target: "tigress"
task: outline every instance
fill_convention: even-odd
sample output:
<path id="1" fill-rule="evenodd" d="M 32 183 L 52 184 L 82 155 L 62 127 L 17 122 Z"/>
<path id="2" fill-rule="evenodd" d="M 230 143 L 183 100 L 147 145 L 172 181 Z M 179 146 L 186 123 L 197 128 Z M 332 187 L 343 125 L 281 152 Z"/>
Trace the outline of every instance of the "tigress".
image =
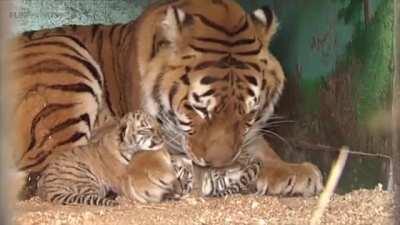
<path id="1" fill-rule="evenodd" d="M 127 169 L 133 155 L 141 151 L 151 151 L 160 150 L 163 146 L 163 141 L 161 136 L 158 131 L 157 124 L 152 117 L 141 111 L 126 114 L 119 122 L 100 128 L 100 131 L 93 137 L 88 145 L 82 146 L 78 146 L 69 150 L 58 151 L 53 154 L 53 158 L 49 163 L 47 168 L 43 171 L 38 183 L 38 194 L 41 199 L 55 203 L 66 204 L 84 204 L 106 206 L 114 206 L 118 204 L 117 200 L 109 199 L 105 196 L 111 191 L 121 195 L 120 188 L 128 175 Z"/>
<path id="2" fill-rule="evenodd" d="M 284 86 L 285 79 L 283 70 L 279 62 L 268 50 L 272 38 L 277 30 L 278 24 L 276 16 L 267 6 L 247 14 L 234 0 L 171 0 L 152 4 L 136 19 L 126 24 L 78 26 L 74 25 L 25 33 L 18 38 L 10 51 L 15 98 L 18 103 L 15 110 L 16 123 L 14 128 L 17 139 L 13 152 L 20 169 L 32 173 L 40 173 L 49 163 L 51 154 L 60 146 L 72 147 L 86 144 L 92 135 L 92 131 L 109 118 L 119 117 L 125 113 L 143 107 L 145 111 L 158 119 L 170 154 L 184 154 L 197 166 L 213 168 L 224 168 L 236 163 L 244 155 L 262 163 L 256 179 L 256 192 L 260 194 L 299 194 L 307 196 L 320 192 L 323 186 L 320 170 L 311 163 L 294 164 L 282 161 L 259 132 L 272 114 Z M 165 187 L 157 185 L 158 180 L 169 177 L 164 173 L 158 172 L 166 162 L 162 160 L 153 160 L 149 152 L 149 161 L 132 171 L 138 179 L 145 180 L 136 190 L 145 201 L 154 199 L 153 193 L 160 193 Z M 154 177 L 150 177 L 143 171 L 154 171 Z"/>

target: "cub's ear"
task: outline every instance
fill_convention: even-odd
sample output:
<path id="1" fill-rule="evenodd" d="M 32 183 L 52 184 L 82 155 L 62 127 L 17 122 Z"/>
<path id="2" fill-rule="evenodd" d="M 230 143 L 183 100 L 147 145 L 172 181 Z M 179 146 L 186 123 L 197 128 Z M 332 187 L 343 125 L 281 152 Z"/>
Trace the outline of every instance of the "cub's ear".
<path id="1" fill-rule="evenodd" d="M 120 137 L 121 141 L 124 141 L 126 136 L 128 136 L 130 131 L 131 130 L 133 126 L 132 124 L 133 124 L 135 120 L 133 115 L 134 114 L 130 112 L 126 114 L 121 118 L 121 119 L 119 123 L 120 125 Z"/>
<path id="2" fill-rule="evenodd" d="M 128 124 L 135 120 L 134 115 L 134 113 L 130 112 L 127 113 L 121 118 L 120 123 L 121 125 L 126 124 Z"/>
<path id="3" fill-rule="evenodd" d="M 278 22 L 274 12 L 267 6 L 254 10 L 251 16 L 254 24 L 256 28 L 257 32 L 265 43 L 267 47 L 268 46 L 274 34 L 276 33 L 278 25 Z"/>
<path id="4" fill-rule="evenodd" d="M 180 41 L 181 34 L 183 25 L 187 17 L 186 13 L 182 10 L 178 8 L 170 6 L 171 7 L 168 7 L 166 11 L 165 16 L 161 23 L 163 36 L 168 42 L 174 45 L 178 42 Z"/>

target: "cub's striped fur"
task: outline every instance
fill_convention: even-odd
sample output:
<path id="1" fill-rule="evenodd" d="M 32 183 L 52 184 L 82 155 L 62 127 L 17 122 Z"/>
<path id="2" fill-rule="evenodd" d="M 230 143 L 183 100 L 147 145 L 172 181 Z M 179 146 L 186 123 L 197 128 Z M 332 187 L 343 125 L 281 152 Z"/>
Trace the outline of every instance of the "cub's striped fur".
<path id="1" fill-rule="evenodd" d="M 254 161 L 239 168 L 220 170 L 210 170 L 204 174 L 202 181 L 202 193 L 204 196 L 215 197 L 220 197 L 228 195 L 237 194 L 247 194 L 254 193 L 256 189 L 256 179 L 260 172 L 262 165 L 261 161 Z"/>
<path id="2" fill-rule="evenodd" d="M 118 204 L 115 200 L 105 198 L 109 191 L 119 192 L 121 183 L 126 178 L 122 177 L 126 172 L 126 168 L 133 155 L 138 151 L 143 150 L 157 150 L 161 148 L 163 144 L 162 139 L 158 132 L 158 128 L 156 122 L 147 114 L 143 112 L 137 112 L 133 114 L 129 113 L 123 117 L 120 122 L 101 129 L 91 141 L 88 145 L 79 147 L 66 151 L 61 151 L 54 154 L 54 158 L 43 172 L 38 184 L 38 194 L 44 200 L 62 204 L 72 204 L 76 203 L 85 204 L 110 206 Z"/>

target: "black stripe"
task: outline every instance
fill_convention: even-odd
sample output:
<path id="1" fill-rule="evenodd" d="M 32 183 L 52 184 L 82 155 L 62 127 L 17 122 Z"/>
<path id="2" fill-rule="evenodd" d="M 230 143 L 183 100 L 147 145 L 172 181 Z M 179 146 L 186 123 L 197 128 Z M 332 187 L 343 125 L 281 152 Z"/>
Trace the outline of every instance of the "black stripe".
<path id="1" fill-rule="evenodd" d="M 188 86 L 190 85 L 190 81 L 187 73 L 186 73 L 180 77 L 180 79 L 183 83 L 184 84 Z"/>
<path id="2" fill-rule="evenodd" d="M 203 113 L 205 117 L 206 116 L 208 115 L 208 113 L 207 108 L 205 107 L 192 106 L 193 108 Z"/>
<path id="3" fill-rule="evenodd" d="M 88 81 L 90 81 L 90 79 L 84 74 L 80 71 L 70 66 L 66 65 L 62 61 L 55 59 L 48 59 L 27 67 L 19 68 L 17 69 L 24 71 L 19 73 L 25 75 L 33 75 L 31 76 L 40 75 L 46 75 L 46 73 L 54 73 L 58 75 L 63 75 L 62 71 L 63 72 L 67 73 L 74 76 L 82 78 Z M 31 57 L 31 54 L 28 54 L 23 57 Z M 36 53 L 32 53 L 32 57 L 39 54 Z"/>
<path id="4" fill-rule="evenodd" d="M 51 151 L 49 151 L 39 159 L 34 161 L 36 162 L 32 164 L 29 164 L 29 165 L 19 168 L 19 170 L 23 171 L 34 167 L 39 165 L 40 164 L 44 162 L 51 153 Z"/>
<path id="5" fill-rule="evenodd" d="M 196 67 L 195 65 L 193 69 L 194 71 L 201 70 L 211 67 L 215 66 L 219 67 L 217 65 L 218 61 L 205 61 L 203 62 L 202 62 L 196 65 Z"/>
<path id="6" fill-rule="evenodd" d="M 119 152 L 120 156 L 124 159 L 127 161 L 125 162 L 127 162 L 131 161 L 120 151 Z"/>
<path id="7" fill-rule="evenodd" d="M 177 23 L 179 32 L 183 31 L 182 30 L 182 26 L 181 22 L 179 18 L 178 11 L 175 6 L 174 8 L 173 6 L 174 15 L 176 22 Z"/>
<path id="8" fill-rule="evenodd" d="M 122 84 L 121 80 L 118 79 L 121 78 L 117 75 L 120 74 L 118 64 L 119 66 L 119 62 L 116 62 L 116 58 L 118 57 L 112 57 L 112 62 L 111 62 L 113 74 L 112 78 L 113 78 L 115 82 L 113 83 L 118 84 Z M 122 108 L 123 102 L 125 102 L 123 98 L 124 97 L 123 94 L 119 88 L 115 89 L 115 92 L 118 92 L 114 95 L 119 96 L 119 103 L 121 104 L 117 104 L 115 105 L 119 106 L 119 114 L 124 111 Z M 111 55 L 113 55 L 113 56 L 118 54 L 119 52 L 116 54 L 115 52 L 115 48 L 112 41 L 112 37 L 108 40 L 110 41 Z M 110 32 L 114 32 L 116 27 L 118 26 L 113 26 L 112 31 Z M 104 55 L 101 56 L 104 57 Z M 108 59 L 107 57 L 106 60 Z"/>
<path id="9" fill-rule="evenodd" d="M 112 25 L 110 30 L 109 33 L 108 38 L 109 36 L 110 42 L 112 42 L 114 34 L 114 33 L 116 29 L 117 28 L 121 25 L 119 24 L 114 24 L 116 25 Z"/>
<path id="10" fill-rule="evenodd" d="M 127 39 L 129 42 L 133 40 L 133 36 L 132 33 L 135 34 L 135 29 L 129 29 L 130 28 L 131 28 L 130 24 L 128 24 L 128 30 L 128 31 L 123 34 L 122 41 L 122 43 L 125 47 L 126 45 Z M 129 40 L 128 37 L 131 37 Z"/>
<path id="11" fill-rule="evenodd" d="M 96 175 L 95 175 L 85 163 L 80 162 L 76 162 L 80 168 L 80 169 L 85 171 L 85 173 L 90 174 L 94 177 L 93 178 L 97 179 Z"/>
<path id="12" fill-rule="evenodd" d="M 40 112 L 36 114 L 31 123 L 31 127 L 30 131 L 31 139 L 29 146 L 27 150 L 24 154 L 24 155 L 33 148 L 36 142 L 35 130 L 37 125 L 40 121 L 53 113 L 57 112 L 57 111 L 70 108 L 76 105 L 76 103 L 64 104 L 59 104 L 55 103 L 57 104 L 50 104 L 43 108 Z"/>
<path id="13" fill-rule="evenodd" d="M 33 36 L 37 31 L 27 31 L 22 33 L 23 36 L 29 38 L 27 39 L 31 40 Z"/>
<path id="14" fill-rule="evenodd" d="M 78 26 L 76 25 L 69 25 L 69 28 L 73 31 L 75 32 L 78 28 Z"/>
<path id="15" fill-rule="evenodd" d="M 120 47 L 124 36 L 123 33 L 124 35 L 125 30 L 128 25 L 128 23 L 127 23 L 125 24 L 124 24 L 120 27 L 118 35 L 119 35 L 119 39 L 118 42 L 117 47 Z"/>
<path id="16" fill-rule="evenodd" d="M 91 126 L 87 123 L 90 123 L 89 119 L 87 114 L 82 114 L 79 118 L 75 118 L 69 119 L 60 124 L 57 125 L 51 129 L 50 128 L 49 134 L 46 135 L 42 140 L 39 146 L 40 147 L 41 147 L 45 144 L 49 137 L 55 134 L 56 133 L 61 131 L 82 121 L 83 121 L 88 125 L 86 126 Z M 78 140 L 84 136 L 86 136 L 86 134 L 81 132 L 76 132 L 78 133 L 74 133 L 74 135 L 65 141 L 64 141 L 57 143 L 55 147 L 57 147 L 65 144 L 74 142 Z"/>
<path id="17" fill-rule="evenodd" d="M 223 54 L 228 54 L 229 52 L 221 50 L 206 48 L 196 46 L 192 44 L 189 44 L 189 48 L 190 46 L 193 50 L 204 53 Z"/>
<path id="18" fill-rule="evenodd" d="M 58 193 L 56 194 L 55 194 L 50 198 L 50 202 L 54 202 L 56 198 L 57 198 L 63 195 L 63 193 Z"/>
<path id="19" fill-rule="evenodd" d="M 40 86 L 51 89 L 56 90 L 64 91 L 68 92 L 85 93 L 90 93 L 98 104 L 99 104 L 100 100 L 99 97 L 101 96 L 97 96 L 91 87 L 84 83 L 78 82 L 80 83 L 61 85 L 62 84 L 52 85 L 47 85 L 39 84 L 36 86 L 40 87 Z"/>
<path id="20" fill-rule="evenodd" d="M 195 58 L 197 56 L 193 55 L 185 55 L 180 58 L 184 60 Z"/>
<path id="21" fill-rule="evenodd" d="M 71 55 L 65 54 L 61 54 L 61 55 L 76 61 L 80 63 L 86 68 L 88 69 L 95 79 L 99 86 L 99 87 L 103 87 L 103 80 L 100 71 L 99 71 L 95 68 L 93 64 L 81 58 Z"/>
<path id="22" fill-rule="evenodd" d="M 216 77 L 210 76 L 206 76 L 202 78 L 200 82 L 202 84 L 206 85 L 211 84 L 217 81 L 220 81 L 220 79 Z"/>
<path id="23" fill-rule="evenodd" d="M 179 84 L 180 83 L 174 82 L 172 86 L 169 91 L 169 101 L 170 109 L 173 110 L 173 99 L 177 93 L 178 92 L 178 88 Z"/>
<path id="24" fill-rule="evenodd" d="M 53 32 L 62 33 L 60 34 L 65 34 L 66 32 L 64 28 L 65 27 L 57 27 L 55 28 L 54 28 Z"/>
<path id="25" fill-rule="evenodd" d="M 258 72 L 261 72 L 261 69 L 257 63 L 247 62 L 243 62 L 246 64 L 250 66 Z"/>
<path id="26" fill-rule="evenodd" d="M 77 38 L 73 36 L 69 35 L 61 34 L 52 34 L 48 36 L 44 36 L 37 38 L 32 39 L 32 41 L 34 41 L 50 38 L 57 37 L 61 37 L 69 39 L 73 41 L 82 48 L 86 50 L 87 50 L 86 46 Z"/>
<path id="27" fill-rule="evenodd" d="M 258 83 L 256 78 L 250 75 L 244 75 L 244 76 L 247 81 L 255 86 L 257 86 Z"/>
<path id="28" fill-rule="evenodd" d="M 69 194 L 65 194 L 63 199 L 63 203 L 66 204 L 70 203 L 69 202 L 69 198 L 74 194 L 72 193 L 67 193 Z"/>
<path id="29" fill-rule="evenodd" d="M 267 6 L 263 6 L 262 9 L 267 19 L 267 27 L 268 29 L 271 25 L 273 20 L 274 15 L 273 17 L 273 11 Z"/>
<path id="30" fill-rule="evenodd" d="M 71 203 L 77 203 L 77 198 L 80 196 L 76 194 L 72 197 L 72 198 L 70 202 Z"/>
<path id="31" fill-rule="evenodd" d="M 256 39 L 255 38 L 251 39 L 243 39 L 237 40 L 233 42 L 232 42 L 225 40 L 213 38 L 199 37 L 194 38 L 199 41 L 208 42 L 219 44 L 220 44 L 227 47 L 232 47 L 244 45 L 252 44 L 254 43 Z"/>
<path id="32" fill-rule="evenodd" d="M 78 45 L 82 48 L 88 51 L 87 47 L 84 45 L 82 41 L 81 41 L 77 38 L 72 36 L 66 35 L 52 35 L 55 37 L 63 37 L 68 38 L 72 40 Z"/>
<path id="33" fill-rule="evenodd" d="M 155 83 L 152 90 L 152 96 L 157 105 L 161 108 L 162 107 L 161 100 L 160 92 L 161 88 L 161 82 L 163 81 L 163 77 L 162 74 L 158 74 L 156 78 Z"/>
<path id="34" fill-rule="evenodd" d="M 261 62 L 265 65 L 269 64 L 268 63 L 268 60 L 266 59 L 260 59 L 260 63 Z"/>
<path id="35" fill-rule="evenodd" d="M 76 118 L 70 118 L 59 124 L 58 124 L 50 129 L 48 135 L 51 136 L 58 132 L 59 132 L 69 127 L 79 123 L 82 121 L 84 121 L 86 125 L 87 127 L 88 125 L 89 130 L 91 129 L 90 118 L 88 114 L 89 113 L 85 113 Z"/>
<path id="36" fill-rule="evenodd" d="M 150 59 L 154 58 L 156 54 L 156 44 L 157 46 L 156 41 L 156 34 L 153 34 L 152 41 L 152 47 L 150 57 Z"/>
<path id="37" fill-rule="evenodd" d="M 224 27 L 210 20 L 204 16 L 200 14 L 194 14 L 194 16 L 198 17 L 203 24 L 216 30 L 223 33 L 228 36 L 231 37 L 235 36 L 242 32 L 248 28 L 248 23 L 247 16 L 245 22 L 238 30 L 234 31 L 229 31 Z"/>
<path id="38" fill-rule="evenodd" d="M 268 74 L 272 76 L 276 83 L 279 83 L 279 79 L 278 79 L 276 70 L 272 69 L 268 71 Z"/>
<path id="39" fill-rule="evenodd" d="M 56 167 L 51 168 L 59 171 L 56 173 L 62 173 L 74 176 L 77 178 L 83 178 L 83 182 L 87 182 L 89 180 L 93 180 L 91 181 L 97 182 L 97 180 L 93 177 L 87 176 L 91 174 L 92 174 L 90 170 L 88 170 L 87 165 L 82 163 L 75 162 L 67 163 L 64 162 L 68 162 L 69 157 L 66 158 L 62 158 L 63 162 L 60 163 L 56 161 L 51 163 Z M 66 170 L 76 171 L 74 172 L 70 172 Z M 82 149 L 80 150 L 84 151 L 86 150 Z M 68 153 L 70 152 L 72 151 L 68 151 Z M 83 164 L 83 168 L 82 165 L 82 164 Z"/>
<path id="40" fill-rule="evenodd" d="M 263 91 L 266 87 L 266 80 L 265 77 L 262 81 L 261 91 L 262 89 Z"/>
<path id="41" fill-rule="evenodd" d="M 94 24 L 93 26 L 92 24 L 92 28 L 91 32 L 92 34 L 91 38 L 91 42 L 93 42 L 96 36 L 97 32 L 100 28 L 101 25 L 99 24 Z"/>
<path id="42" fill-rule="evenodd" d="M 72 135 L 72 136 L 65 140 L 58 143 L 57 143 L 55 147 L 57 147 L 72 143 L 73 143 L 79 140 L 83 137 L 86 137 L 86 134 L 81 132 L 77 132 Z"/>
<path id="43" fill-rule="evenodd" d="M 81 194 L 82 195 L 79 195 L 77 202 L 77 203 L 82 204 L 84 203 L 85 196 Z"/>
<path id="44" fill-rule="evenodd" d="M 96 183 L 98 182 L 97 177 L 90 169 L 87 165 L 81 162 L 76 162 L 78 165 L 80 171 L 82 171 L 82 173 L 86 174 L 89 178 L 91 180 Z"/>
<path id="45" fill-rule="evenodd" d="M 211 89 L 207 91 L 200 96 L 203 97 L 204 97 L 212 95 L 215 93 L 215 90 Z"/>
<path id="46" fill-rule="evenodd" d="M 49 137 L 69 127 L 79 123 L 82 121 L 86 122 L 85 123 L 89 128 L 90 131 L 90 118 L 88 114 L 86 113 L 85 113 L 76 118 L 70 118 L 62 122 L 51 128 L 47 134 L 43 137 L 41 142 L 39 145 L 39 147 L 41 147 L 48 141 Z M 83 136 L 87 136 L 86 135 L 85 133 L 78 132 L 79 134 L 83 134 Z M 57 147 L 59 144 L 56 145 L 56 146 Z"/>
<path id="47" fill-rule="evenodd" d="M 59 47 L 73 51 L 76 54 L 83 57 L 83 55 L 75 48 L 63 42 L 53 41 L 45 41 L 43 42 L 35 43 L 31 43 L 23 46 L 22 48 L 28 48 L 40 46 L 47 45 L 51 45 Z"/>
<path id="48" fill-rule="evenodd" d="M 99 62 L 99 64 L 102 68 L 103 72 L 104 70 L 104 64 L 102 56 L 103 54 L 103 34 L 104 36 L 103 31 L 100 31 L 99 37 L 97 39 L 97 46 L 98 50 L 97 54 L 97 58 Z M 104 93 L 107 106 L 112 116 L 115 116 L 116 114 L 114 110 L 110 99 L 109 88 L 108 88 L 106 76 L 104 78 L 104 86 L 103 84 L 104 89 Z"/>
<path id="49" fill-rule="evenodd" d="M 236 52 L 232 54 L 234 54 L 244 56 L 248 56 L 255 55 L 259 54 L 263 47 L 264 46 L 260 43 L 259 47 L 257 49 L 253 50 L 246 51 L 242 52 Z"/>

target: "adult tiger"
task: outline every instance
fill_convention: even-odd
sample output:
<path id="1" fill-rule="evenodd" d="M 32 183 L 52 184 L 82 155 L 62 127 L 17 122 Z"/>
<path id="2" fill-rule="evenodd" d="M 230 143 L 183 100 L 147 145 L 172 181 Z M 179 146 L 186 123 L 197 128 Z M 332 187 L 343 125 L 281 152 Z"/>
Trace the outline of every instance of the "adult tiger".
<path id="1" fill-rule="evenodd" d="M 16 127 L 18 142 L 15 152 L 19 167 L 30 172 L 40 172 L 51 158 L 51 152 L 57 146 L 71 146 L 85 144 L 90 137 L 92 129 L 104 123 L 103 116 L 119 117 L 126 112 L 136 110 L 141 102 L 146 111 L 159 119 L 168 142 L 171 153 L 185 153 L 199 166 L 223 167 L 231 165 L 240 156 L 246 154 L 262 162 L 262 168 L 257 179 L 257 192 L 261 194 L 296 194 L 311 195 L 320 191 L 322 187 L 322 178 L 319 169 L 310 163 L 293 164 L 282 161 L 261 136 L 256 133 L 269 118 L 284 86 L 284 74 L 278 60 L 268 52 L 269 43 L 277 28 L 277 21 L 273 12 L 267 7 L 248 14 L 236 3 L 230 0 L 175 0 L 152 5 L 135 21 L 125 24 L 113 25 L 71 26 L 26 33 L 18 39 L 16 47 L 12 52 L 12 60 L 19 61 L 13 69 L 18 99 L 16 118 L 19 122 Z M 154 172 L 151 178 L 142 171 L 150 171 L 163 161 L 151 160 L 137 171 L 143 177 L 139 191 L 148 196 L 159 192 L 158 180 L 163 182 L 163 173 Z"/>

